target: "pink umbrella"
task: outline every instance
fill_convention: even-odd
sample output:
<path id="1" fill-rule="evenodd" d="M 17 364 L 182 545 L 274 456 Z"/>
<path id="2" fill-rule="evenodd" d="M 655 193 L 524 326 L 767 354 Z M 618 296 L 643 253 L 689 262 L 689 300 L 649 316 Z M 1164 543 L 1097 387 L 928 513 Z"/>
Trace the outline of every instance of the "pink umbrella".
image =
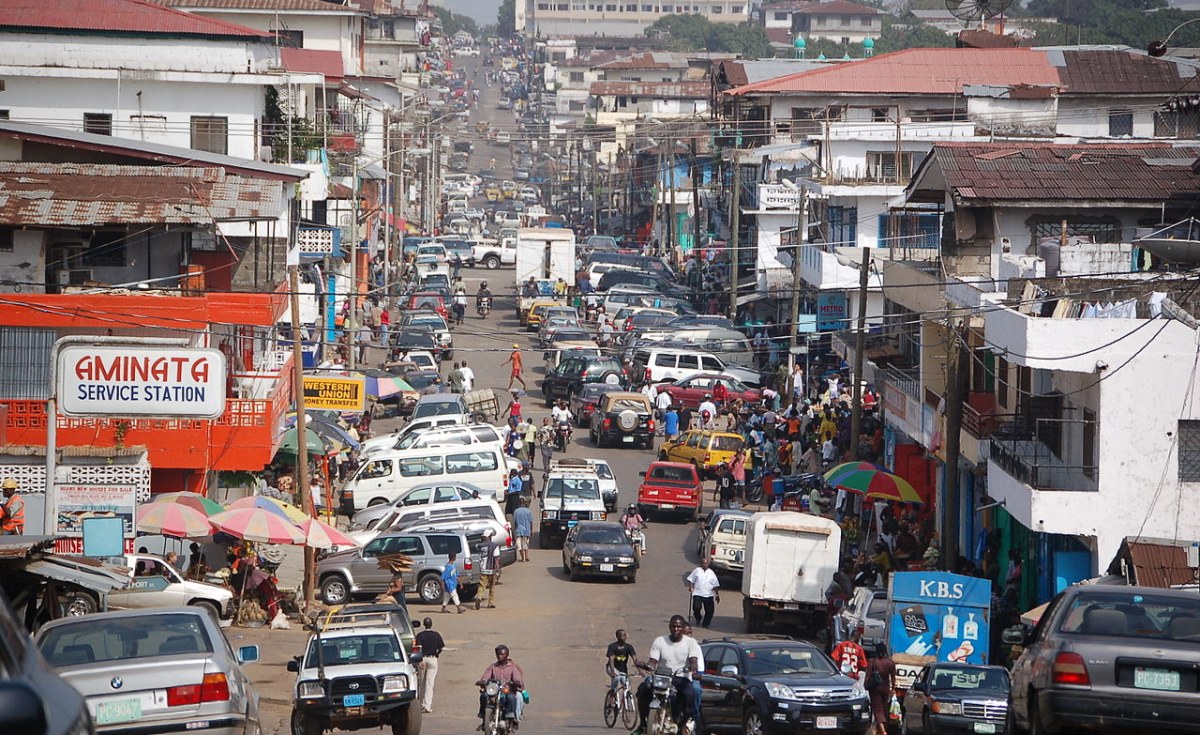
<path id="1" fill-rule="evenodd" d="M 156 534 L 178 538 L 201 538 L 212 534 L 212 527 L 207 516 L 197 510 L 177 502 L 155 502 L 142 505 L 136 511 L 136 527 L 138 531 L 149 534 Z"/>
<path id="2" fill-rule="evenodd" d="M 216 529 L 240 539 L 259 542 L 282 544 L 302 545 L 305 541 L 305 536 L 296 525 L 282 516 L 261 508 L 243 508 L 221 512 L 208 519 Z"/>
<path id="3" fill-rule="evenodd" d="M 359 546 L 353 539 L 334 527 L 316 519 L 309 519 L 297 525 L 305 536 L 305 545 L 312 548 L 327 549 L 334 547 L 354 547 Z"/>

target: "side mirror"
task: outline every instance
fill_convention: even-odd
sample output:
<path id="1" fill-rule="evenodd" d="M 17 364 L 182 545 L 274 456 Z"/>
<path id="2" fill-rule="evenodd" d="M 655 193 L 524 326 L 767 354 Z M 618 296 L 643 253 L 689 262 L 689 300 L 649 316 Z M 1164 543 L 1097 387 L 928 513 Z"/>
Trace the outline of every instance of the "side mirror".
<path id="1" fill-rule="evenodd" d="M 288 672 L 297 673 L 300 671 L 300 662 L 298 658 L 293 659 L 288 661 L 286 665 L 286 669 Z"/>
<path id="2" fill-rule="evenodd" d="M 639 474 L 639 477 L 646 477 L 646 471 L 641 471 L 637 474 Z"/>
<path id="3" fill-rule="evenodd" d="M 845 600 L 840 598 L 833 600 L 834 609 L 840 611 L 845 607 Z"/>
<path id="4" fill-rule="evenodd" d="M 237 651 L 237 658 L 240 663 L 244 664 L 256 662 L 260 660 L 260 651 L 257 645 L 241 646 Z"/>
<path id="5" fill-rule="evenodd" d="M 1002 634 L 1002 641 L 1007 644 L 1012 645 L 1024 645 L 1032 638 L 1032 629 L 1023 624 L 1018 624 L 1005 629 Z"/>
<path id="6" fill-rule="evenodd" d="M 15 681 L 0 682 L 0 728 L 7 732 L 29 733 L 31 735 L 42 735 L 47 732 L 48 725 L 45 712 L 45 705 L 40 695 L 29 685 Z"/>
<path id="7" fill-rule="evenodd" d="M 726 665 L 721 668 L 720 672 L 722 676 L 731 677 L 737 677 L 739 674 L 739 668 L 735 665 Z"/>

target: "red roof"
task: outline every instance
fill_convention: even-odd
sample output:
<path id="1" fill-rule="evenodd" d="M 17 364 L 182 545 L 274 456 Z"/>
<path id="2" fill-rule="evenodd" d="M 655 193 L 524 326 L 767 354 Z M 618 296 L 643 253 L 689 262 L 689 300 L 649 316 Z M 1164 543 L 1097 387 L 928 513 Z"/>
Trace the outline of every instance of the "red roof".
<path id="1" fill-rule="evenodd" d="M 659 98 L 703 99 L 709 97 L 712 85 L 708 82 L 636 82 L 614 81 L 596 81 L 589 86 L 589 94 L 593 96 L 639 96 Z"/>
<path id="2" fill-rule="evenodd" d="M 340 81 L 344 75 L 342 54 L 336 51 L 289 48 L 281 48 L 281 62 L 284 69 L 291 72 L 318 73 L 324 75 L 327 81 Z"/>
<path id="3" fill-rule="evenodd" d="M 0 4 L 0 29 L 35 29 L 46 31 L 116 32 L 127 35 L 153 34 L 199 36 L 270 37 L 268 33 L 219 20 L 202 17 L 143 0 L 3 0 Z"/>
<path id="4" fill-rule="evenodd" d="M 843 0 L 834 0 L 830 2 L 822 2 L 800 9 L 794 12 L 809 15 L 877 15 L 881 12 L 876 9 Z"/>
<path id="5" fill-rule="evenodd" d="M 1058 85 L 1060 76 L 1043 51 L 1026 48 L 1001 49 L 919 48 L 903 50 L 870 58 L 775 78 L 729 90 L 730 95 L 808 93 L 837 94 L 960 94 L 963 86 L 969 84 L 1014 85 Z"/>
<path id="6" fill-rule="evenodd" d="M 339 12 L 345 14 L 358 14 L 358 8 L 343 5 L 339 2 L 320 0 L 155 0 L 160 3 L 186 9 L 217 9 L 273 11 Z"/>

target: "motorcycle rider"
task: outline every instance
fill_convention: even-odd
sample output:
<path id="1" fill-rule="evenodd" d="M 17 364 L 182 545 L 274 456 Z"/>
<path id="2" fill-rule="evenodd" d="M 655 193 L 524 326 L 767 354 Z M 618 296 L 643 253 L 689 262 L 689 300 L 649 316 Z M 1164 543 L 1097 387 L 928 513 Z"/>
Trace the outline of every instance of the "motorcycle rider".
<path id="1" fill-rule="evenodd" d="M 568 407 L 565 399 L 559 399 L 556 404 L 552 409 L 551 413 L 551 417 L 555 426 L 564 423 L 570 424 L 573 419 L 573 416 Z"/>
<path id="2" fill-rule="evenodd" d="M 699 645 L 694 639 L 683 635 L 688 622 L 681 614 L 670 617 L 668 635 L 659 636 L 653 641 L 646 664 L 642 668 L 652 674 L 661 665 L 672 672 L 672 682 L 681 719 L 691 720 L 695 710 L 694 691 L 690 675 L 699 670 L 698 662 L 703 658 Z M 650 703 L 653 696 L 653 676 L 647 676 L 639 686 L 637 692 L 637 700 L 641 724 L 633 735 L 644 735 L 645 725 L 649 717 Z"/>
<path id="3" fill-rule="evenodd" d="M 490 304 L 492 300 L 492 293 L 488 288 L 486 281 L 482 281 L 476 295 L 476 302 L 477 310 L 482 310 L 486 299 L 490 309 Z"/>
<path id="4" fill-rule="evenodd" d="M 476 684 L 481 689 L 480 696 L 479 719 L 484 720 L 487 703 L 486 693 L 483 689 L 489 681 L 494 681 L 502 685 L 508 685 L 509 692 L 501 691 L 498 704 L 502 707 L 505 718 L 511 720 L 512 729 L 517 729 L 521 714 L 523 702 L 522 692 L 525 687 L 522 669 L 510 658 L 509 648 L 501 643 L 494 649 L 496 661 L 487 667 Z"/>
<path id="5" fill-rule="evenodd" d="M 647 524 L 645 520 L 638 511 L 636 504 L 630 504 L 620 519 L 620 523 L 627 533 L 631 535 L 635 531 L 642 531 L 641 554 L 643 555 L 647 554 L 645 529 Z"/>

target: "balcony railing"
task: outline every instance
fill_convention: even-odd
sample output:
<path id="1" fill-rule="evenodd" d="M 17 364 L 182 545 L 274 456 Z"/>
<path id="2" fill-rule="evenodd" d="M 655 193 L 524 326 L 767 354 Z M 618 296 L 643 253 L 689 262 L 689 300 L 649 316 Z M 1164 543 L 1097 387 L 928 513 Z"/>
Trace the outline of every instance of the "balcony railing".
<path id="1" fill-rule="evenodd" d="M 1082 419 L 1036 419 L 1037 431 L 1032 432 L 1018 422 L 998 428 L 991 437 L 990 459 L 1011 476 L 1037 490 L 1046 491 L 1094 492 L 1098 490 L 1098 466 L 1094 464 L 1083 465 L 1066 463 L 1056 455 L 1054 451 L 1038 437 L 1043 432 L 1061 432 L 1073 425 L 1085 425 Z M 964 412 L 964 426 L 967 419 Z"/>
<path id="2" fill-rule="evenodd" d="M 877 372 L 883 381 L 894 385 L 910 397 L 919 400 L 920 396 L 920 374 L 918 368 L 902 368 L 892 365 L 886 365 Z"/>

